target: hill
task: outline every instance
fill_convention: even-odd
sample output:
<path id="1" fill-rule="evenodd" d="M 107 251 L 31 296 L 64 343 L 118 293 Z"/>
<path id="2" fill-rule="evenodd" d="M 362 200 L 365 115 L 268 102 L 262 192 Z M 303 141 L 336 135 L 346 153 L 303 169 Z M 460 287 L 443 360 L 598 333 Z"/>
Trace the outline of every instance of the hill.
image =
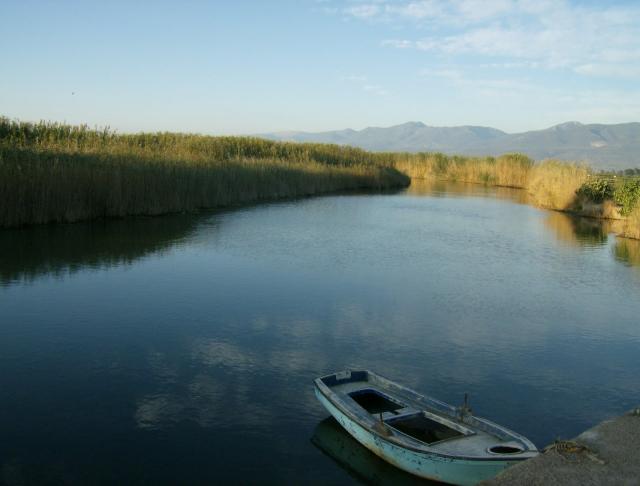
<path id="1" fill-rule="evenodd" d="M 584 124 L 577 122 L 567 122 L 542 130 L 510 134 L 494 128 L 478 126 L 436 127 L 419 122 L 409 122 L 389 127 L 370 127 L 360 130 L 348 129 L 315 133 L 294 131 L 263 134 L 258 136 L 274 140 L 302 142 L 320 142 L 354 146 L 373 151 L 414 152 L 442 152 L 448 154 L 475 155 L 481 156 L 488 155 L 496 156 L 510 152 L 521 152 L 537 160 L 553 158 L 562 160 L 585 161 L 597 169 L 608 169 L 619 170 L 640 166 L 640 123 L 607 124 Z"/>

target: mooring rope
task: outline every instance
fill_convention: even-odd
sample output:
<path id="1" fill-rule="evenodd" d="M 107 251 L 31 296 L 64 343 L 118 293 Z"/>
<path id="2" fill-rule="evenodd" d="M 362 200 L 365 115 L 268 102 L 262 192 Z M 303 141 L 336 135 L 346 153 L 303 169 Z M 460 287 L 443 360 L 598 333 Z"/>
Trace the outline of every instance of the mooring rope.
<path id="1" fill-rule="evenodd" d="M 606 462 L 596 456 L 594 451 L 585 446 L 574 441 L 566 440 L 556 440 L 554 443 L 544 448 L 542 452 L 545 453 L 554 450 L 562 457 L 566 459 L 569 454 L 578 454 L 583 453 L 586 457 L 595 462 L 604 465 Z"/>

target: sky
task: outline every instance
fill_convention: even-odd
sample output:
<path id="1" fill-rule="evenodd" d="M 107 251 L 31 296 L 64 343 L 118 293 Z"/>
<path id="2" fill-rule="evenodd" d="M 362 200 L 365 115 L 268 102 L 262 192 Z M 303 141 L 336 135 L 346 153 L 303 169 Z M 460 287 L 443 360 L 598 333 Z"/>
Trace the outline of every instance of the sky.
<path id="1" fill-rule="evenodd" d="M 317 131 L 392 125 L 418 120 L 433 126 L 484 125 L 512 132 L 540 129 L 571 120 L 587 123 L 620 123 L 640 120 L 640 1 L 491 0 L 288 0 L 132 1 L 0 0 L 0 32 L 4 43 L 0 53 L 0 115 L 27 121 L 46 120 L 111 127 L 119 132 L 174 131 L 213 134 L 250 134 L 289 130 Z"/>

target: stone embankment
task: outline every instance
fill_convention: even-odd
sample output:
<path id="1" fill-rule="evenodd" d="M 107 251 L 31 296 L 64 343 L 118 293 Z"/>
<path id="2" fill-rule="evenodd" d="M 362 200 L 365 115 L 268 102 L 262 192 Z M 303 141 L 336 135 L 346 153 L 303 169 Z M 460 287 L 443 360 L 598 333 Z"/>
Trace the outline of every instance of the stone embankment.
<path id="1" fill-rule="evenodd" d="M 553 444 L 541 455 L 510 468 L 491 480 L 480 483 L 484 486 L 525 485 L 531 486 L 544 485 L 617 485 L 640 485 L 640 408 L 636 408 L 625 415 L 605 421 L 586 431 L 570 441 Z"/>

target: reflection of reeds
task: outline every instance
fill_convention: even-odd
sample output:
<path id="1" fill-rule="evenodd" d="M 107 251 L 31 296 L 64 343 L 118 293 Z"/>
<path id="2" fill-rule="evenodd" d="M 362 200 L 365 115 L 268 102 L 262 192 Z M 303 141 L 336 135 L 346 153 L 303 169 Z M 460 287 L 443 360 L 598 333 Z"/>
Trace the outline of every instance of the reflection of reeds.
<path id="1" fill-rule="evenodd" d="M 549 211 L 543 223 L 562 242 L 577 246 L 604 246 L 607 242 L 609 233 L 614 231 L 616 222 L 607 220 L 580 217 L 566 214 L 556 211 Z"/>
<path id="2" fill-rule="evenodd" d="M 614 256 L 619 260 L 633 266 L 640 266 L 640 241 L 626 238 L 617 238 L 614 248 Z"/>
<path id="3" fill-rule="evenodd" d="M 384 157 L 357 149 L 327 145 L 280 143 L 250 138 L 218 137 L 172 134 L 117 135 L 111 132 L 57 124 L 33 124 L 13 122 L 0 118 L 0 227 L 34 223 L 54 222 L 142 214 L 151 215 L 233 205 L 261 200 L 300 196 L 345 189 L 378 188 L 408 185 L 409 179 L 391 167 Z"/>
<path id="4" fill-rule="evenodd" d="M 640 239 L 640 206 L 637 206 L 629 215 L 625 221 L 621 235 L 625 237 L 630 238 Z"/>
<path id="5" fill-rule="evenodd" d="M 174 244 L 192 233 L 196 226 L 196 217 L 175 216 L 163 218 L 152 218 L 146 217 L 117 220 L 101 223 L 65 225 L 42 225 L 25 228 L 11 229 L 0 232 L 0 284 L 13 281 L 30 281 L 42 275 L 64 275 L 85 268 L 99 268 L 127 264 L 151 254 L 171 248 Z"/>
<path id="6" fill-rule="evenodd" d="M 433 179 L 412 179 L 411 184 L 406 190 L 406 194 L 438 197 L 442 196 L 451 197 L 459 196 L 472 197 L 490 197 L 522 204 L 528 203 L 528 196 L 526 192 L 517 188 L 453 182 Z"/>

